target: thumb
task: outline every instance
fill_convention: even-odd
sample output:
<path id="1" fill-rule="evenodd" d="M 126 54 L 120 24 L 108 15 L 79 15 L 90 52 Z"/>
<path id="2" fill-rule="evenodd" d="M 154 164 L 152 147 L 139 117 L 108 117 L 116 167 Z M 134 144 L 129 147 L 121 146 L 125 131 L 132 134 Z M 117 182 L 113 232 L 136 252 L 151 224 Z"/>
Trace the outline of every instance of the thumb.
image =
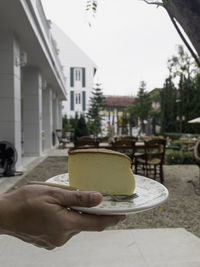
<path id="1" fill-rule="evenodd" d="M 60 205 L 65 206 L 69 206 L 67 207 L 73 206 L 90 207 L 95 206 L 101 203 L 102 199 L 102 197 L 101 193 L 97 192 L 85 191 L 73 191 L 61 189 L 62 190 L 58 190 L 59 192 L 58 200 L 60 201 Z"/>

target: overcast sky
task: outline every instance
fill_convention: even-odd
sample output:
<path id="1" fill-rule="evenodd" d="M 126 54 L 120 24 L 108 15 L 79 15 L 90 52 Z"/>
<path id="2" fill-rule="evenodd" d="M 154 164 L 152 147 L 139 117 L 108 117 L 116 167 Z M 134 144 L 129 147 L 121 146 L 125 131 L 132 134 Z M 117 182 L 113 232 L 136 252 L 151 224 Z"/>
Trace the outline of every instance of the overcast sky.
<path id="1" fill-rule="evenodd" d="M 182 42 L 164 9 L 160 7 L 158 8 L 152 5 L 148 5 L 141 0 L 99 0 L 97 13 L 91 27 L 88 26 L 88 17 L 85 12 L 86 0 L 42 0 L 44 8 L 47 18 L 55 22 L 80 48 L 84 50 L 89 57 L 93 59 L 98 66 L 97 78 L 101 81 L 104 94 L 121 95 L 136 95 L 139 87 L 140 81 L 144 80 L 147 84 L 148 91 L 163 85 L 164 81 L 168 74 L 167 63 L 168 58 L 176 54 L 176 48 L 178 44 L 182 44 Z"/>

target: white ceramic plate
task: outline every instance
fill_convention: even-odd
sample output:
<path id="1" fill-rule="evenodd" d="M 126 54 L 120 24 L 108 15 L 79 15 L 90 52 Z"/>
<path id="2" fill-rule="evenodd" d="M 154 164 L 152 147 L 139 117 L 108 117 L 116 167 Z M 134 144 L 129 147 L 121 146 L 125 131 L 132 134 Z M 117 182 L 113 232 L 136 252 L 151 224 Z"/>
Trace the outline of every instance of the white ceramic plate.
<path id="1" fill-rule="evenodd" d="M 102 202 L 98 206 L 90 208 L 84 207 L 71 207 L 74 209 L 86 213 L 102 215 L 114 215 L 134 213 L 142 212 L 153 208 L 163 203 L 168 197 L 168 192 L 167 188 L 158 182 L 153 180 L 152 179 L 137 175 L 134 175 L 136 182 L 136 187 L 135 191 L 138 195 L 138 197 L 132 200 L 125 202 L 116 202 L 108 199 L 110 197 L 104 197 Z M 66 185 L 69 185 L 68 178 L 68 173 L 58 175 L 47 180 L 46 182 L 49 182 Z"/>

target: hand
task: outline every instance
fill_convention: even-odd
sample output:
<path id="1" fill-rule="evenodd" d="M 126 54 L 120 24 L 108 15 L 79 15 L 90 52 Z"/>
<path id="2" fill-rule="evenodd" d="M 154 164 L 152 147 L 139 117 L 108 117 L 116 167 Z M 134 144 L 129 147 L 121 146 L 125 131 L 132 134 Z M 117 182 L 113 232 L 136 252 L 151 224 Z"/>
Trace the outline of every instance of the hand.
<path id="1" fill-rule="evenodd" d="M 52 187 L 36 185 L 27 185 L 11 193 L 5 194 L 0 197 L 0 233 L 14 236 L 22 240 L 47 249 L 53 249 L 64 244 L 73 236 L 82 231 L 101 231 L 108 227 L 116 224 L 121 220 L 125 219 L 125 216 L 102 216 L 82 214 L 69 208 L 72 206 L 90 207 L 98 205 L 102 199 L 102 194 L 95 192 L 71 191 Z"/>

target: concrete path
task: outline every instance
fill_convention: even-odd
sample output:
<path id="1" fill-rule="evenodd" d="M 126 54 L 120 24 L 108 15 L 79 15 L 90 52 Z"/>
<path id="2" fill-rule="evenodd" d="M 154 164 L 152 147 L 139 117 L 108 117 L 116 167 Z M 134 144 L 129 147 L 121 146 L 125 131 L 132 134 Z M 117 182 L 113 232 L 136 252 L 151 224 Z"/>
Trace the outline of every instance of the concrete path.
<path id="1" fill-rule="evenodd" d="M 177 229 L 121 230 L 105 231 L 100 233 L 84 232 L 74 237 L 64 246 L 51 251 L 40 249 L 25 243 L 17 239 L 6 236 L 0 236 L 0 266 L 5 267 L 93 267 L 200 267 L 200 239 L 183 229 L 179 228 Z"/>
<path id="2" fill-rule="evenodd" d="M 68 151 L 69 150 L 65 149 L 54 148 L 50 150 L 45 152 L 42 156 L 38 157 L 26 157 L 22 158 L 23 174 L 18 176 L 6 177 L 0 177 L 0 194 L 6 193 L 10 188 L 11 188 L 32 170 L 43 161 L 48 157 L 59 157 L 66 156 L 68 155 Z"/>
<path id="3" fill-rule="evenodd" d="M 93 233 L 85 232 L 80 234 L 73 238 L 64 246 L 51 251 L 40 249 L 14 238 L 7 236 L 0 236 L 0 267 L 91 267 L 179 267 L 200 267 L 200 239 L 182 228 L 174 229 L 155 229 L 133 230 L 118 230 L 106 231 L 99 233 Z M 40 163 L 48 156 L 67 156 L 67 149 L 53 149 L 38 159 L 30 158 L 25 160 L 25 167 L 23 176 L 4 178 L 0 178 L 0 193 L 4 193 L 25 175 Z"/>

